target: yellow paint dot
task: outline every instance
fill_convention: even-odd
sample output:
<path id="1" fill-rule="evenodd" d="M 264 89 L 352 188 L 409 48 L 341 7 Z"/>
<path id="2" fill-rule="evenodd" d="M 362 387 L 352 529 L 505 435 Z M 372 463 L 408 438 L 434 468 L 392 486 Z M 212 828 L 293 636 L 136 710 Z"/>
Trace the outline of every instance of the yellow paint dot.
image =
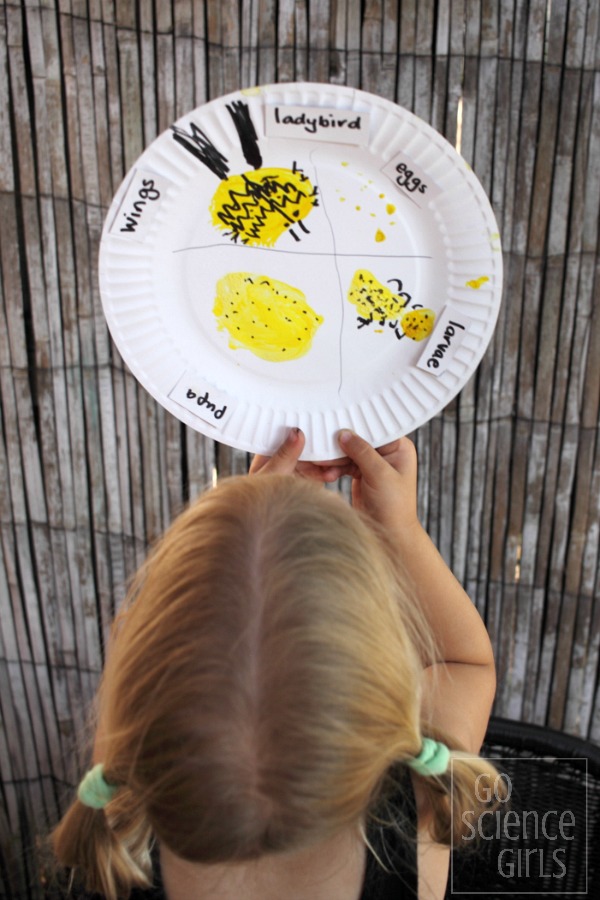
<path id="1" fill-rule="evenodd" d="M 477 279 L 471 280 L 466 282 L 466 286 L 475 289 L 479 289 L 482 285 L 490 280 L 488 276 L 482 276 Z"/>
<path id="2" fill-rule="evenodd" d="M 394 221 L 390 221 L 389 224 L 391 226 L 393 226 L 397 223 Z"/>
<path id="3" fill-rule="evenodd" d="M 383 242 L 386 238 L 385 234 L 379 229 L 378 229 L 375 235 L 375 241 L 378 242 Z"/>
<path id="4" fill-rule="evenodd" d="M 385 196 L 382 192 L 380 195 L 379 193 L 379 198 L 382 199 L 386 198 L 385 197 Z"/>
<path id="5" fill-rule="evenodd" d="M 396 210 L 396 208 L 393 204 L 389 203 L 386 206 L 386 211 L 389 215 L 393 214 Z"/>
<path id="6" fill-rule="evenodd" d="M 341 197 L 340 200 L 340 202 L 345 202 L 346 198 L 345 197 Z"/>
<path id="7" fill-rule="evenodd" d="M 350 164 L 347 162 L 341 162 L 341 165 L 345 167 L 346 167 Z"/>
<path id="8" fill-rule="evenodd" d="M 362 210 L 360 209 L 362 208 L 358 205 L 354 208 L 358 211 Z"/>
<path id="9" fill-rule="evenodd" d="M 371 218 L 372 217 L 376 217 L 376 214 L 374 213 L 370 213 Z"/>

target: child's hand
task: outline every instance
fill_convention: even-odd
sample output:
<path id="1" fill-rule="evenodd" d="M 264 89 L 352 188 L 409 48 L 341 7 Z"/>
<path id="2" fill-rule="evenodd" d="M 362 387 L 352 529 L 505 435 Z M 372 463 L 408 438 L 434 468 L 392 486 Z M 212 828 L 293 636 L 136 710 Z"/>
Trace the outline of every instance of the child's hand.
<path id="1" fill-rule="evenodd" d="M 256 455 L 253 460 L 249 470 L 249 474 L 279 474 L 298 475 L 305 478 L 322 482 L 334 482 L 344 474 L 349 474 L 350 462 L 347 458 L 323 462 L 307 462 L 298 460 L 305 446 L 305 438 L 301 430 L 293 427 L 283 443 L 272 457 Z"/>
<path id="2" fill-rule="evenodd" d="M 304 447 L 305 441 L 303 433 L 298 428 L 292 428 L 283 443 L 272 457 L 260 455 L 255 455 L 249 469 L 249 474 L 255 474 L 259 472 L 266 474 L 294 474 L 300 456 Z"/>
<path id="3" fill-rule="evenodd" d="M 348 473 L 353 477 L 352 493 L 354 506 L 364 511 L 388 530 L 394 531 L 397 536 L 411 531 L 419 525 L 417 513 L 417 459 L 415 445 L 407 438 L 402 438 L 375 450 L 367 441 L 350 431 L 342 430 L 339 436 L 340 445 L 354 465 Z"/>

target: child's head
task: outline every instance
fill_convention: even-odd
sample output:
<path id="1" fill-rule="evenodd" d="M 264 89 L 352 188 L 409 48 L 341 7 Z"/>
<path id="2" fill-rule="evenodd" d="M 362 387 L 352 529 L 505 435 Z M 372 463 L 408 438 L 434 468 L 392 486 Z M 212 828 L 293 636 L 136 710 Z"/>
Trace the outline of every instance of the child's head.
<path id="1" fill-rule="evenodd" d="M 249 860 L 272 852 L 298 849 L 327 838 L 353 823 L 358 827 L 391 765 L 420 752 L 420 641 L 424 631 L 385 542 L 339 495 L 296 478 L 271 475 L 230 479 L 204 495 L 173 524 L 138 575 L 127 607 L 117 621 L 100 692 L 96 758 L 103 762 L 106 781 L 121 786 L 106 811 L 89 810 L 76 801 L 54 835 L 57 855 L 65 864 L 89 866 L 85 860 L 112 857 L 111 869 L 92 875 L 91 884 L 110 894 L 111 885 L 141 878 L 150 833 L 182 858 L 204 862 Z"/>
<path id="2" fill-rule="evenodd" d="M 396 758 L 419 752 L 419 664 L 403 624 L 392 566 L 373 532 L 338 495 L 287 476 L 230 479 L 206 494 L 173 525 L 150 560 L 137 585 L 133 602 L 121 620 L 103 680 L 100 716 L 105 739 L 102 756 L 107 781 L 125 785 L 143 799 L 152 829 L 178 855 L 196 861 L 247 859 L 312 842 L 360 818 L 383 773 Z"/>

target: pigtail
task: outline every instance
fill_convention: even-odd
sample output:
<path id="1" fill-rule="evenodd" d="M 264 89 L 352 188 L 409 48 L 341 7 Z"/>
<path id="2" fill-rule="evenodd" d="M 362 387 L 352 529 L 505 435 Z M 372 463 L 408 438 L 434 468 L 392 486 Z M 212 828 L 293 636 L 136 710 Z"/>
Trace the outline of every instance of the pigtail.
<path id="1" fill-rule="evenodd" d="M 59 864 L 69 870 L 73 881 L 82 883 L 86 890 L 99 893 L 108 900 L 127 898 L 134 887 L 150 887 L 152 882 L 151 843 L 151 829 L 142 811 L 134 800 L 132 792 L 123 788 L 104 809 L 91 809 L 76 798 L 52 834 L 51 839 L 54 854 Z"/>
<path id="2" fill-rule="evenodd" d="M 433 841 L 457 848 L 475 846 L 481 833 L 480 824 L 482 815 L 495 812 L 504 805 L 508 797 L 507 786 L 495 767 L 482 757 L 459 750 L 451 750 L 450 761 L 446 772 L 440 775 L 414 775 L 419 779 L 426 800 L 427 824 Z"/>

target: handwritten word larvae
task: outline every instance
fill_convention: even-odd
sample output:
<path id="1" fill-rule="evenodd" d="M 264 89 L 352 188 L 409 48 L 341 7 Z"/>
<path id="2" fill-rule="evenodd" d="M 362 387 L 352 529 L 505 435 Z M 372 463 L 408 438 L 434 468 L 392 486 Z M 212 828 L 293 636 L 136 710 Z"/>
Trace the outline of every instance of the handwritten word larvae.
<path id="1" fill-rule="evenodd" d="M 229 334 L 229 348 L 236 350 L 242 348 L 249 350 L 257 356 L 271 362 L 283 362 L 301 357 L 309 351 L 314 337 L 323 320 L 308 304 L 303 292 L 285 283 L 263 275 L 243 272 L 233 272 L 217 281 L 213 310 L 219 330 L 226 330 Z"/>

